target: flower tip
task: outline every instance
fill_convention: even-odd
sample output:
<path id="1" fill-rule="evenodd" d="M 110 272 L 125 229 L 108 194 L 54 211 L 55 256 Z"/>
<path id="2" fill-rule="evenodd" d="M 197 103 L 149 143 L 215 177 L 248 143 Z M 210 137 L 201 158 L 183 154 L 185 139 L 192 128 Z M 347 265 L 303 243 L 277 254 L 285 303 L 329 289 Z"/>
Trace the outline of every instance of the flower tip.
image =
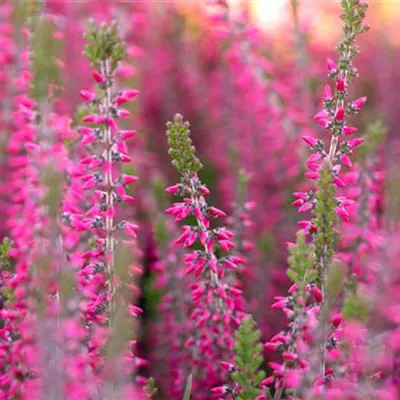
<path id="1" fill-rule="evenodd" d="M 318 140 L 317 139 L 310 136 L 303 136 L 302 139 L 304 142 L 311 146 L 315 146 L 318 142 Z"/>
<path id="2" fill-rule="evenodd" d="M 93 72 L 93 76 L 96 82 L 99 83 L 104 83 L 105 81 L 105 79 L 103 75 L 98 72 L 99 71 L 94 70 Z"/>

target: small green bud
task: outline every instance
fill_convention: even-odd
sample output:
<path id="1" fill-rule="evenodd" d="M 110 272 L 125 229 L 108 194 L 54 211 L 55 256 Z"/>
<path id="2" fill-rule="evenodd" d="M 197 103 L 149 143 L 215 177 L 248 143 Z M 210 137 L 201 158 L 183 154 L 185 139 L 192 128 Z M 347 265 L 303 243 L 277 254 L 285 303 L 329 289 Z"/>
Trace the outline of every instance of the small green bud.
<path id="1" fill-rule="evenodd" d="M 119 34 L 116 21 L 114 21 L 110 24 L 103 23 L 98 27 L 92 18 L 88 23 L 88 27 L 84 37 L 88 43 L 85 48 L 84 53 L 89 59 L 93 67 L 99 70 L 102 62 L 109 61 L 110 65 L 110 73 L 112 73 L 116 68 L 118 64 L 126 55 L 126 47 Z"/>
<path id="2" fill-rule="evenodd" d="M 184 123 L 182 115 L 176 114 L 174 117 L 172 123 L 171 121 L 166 124 L 167 128 L 167 133 L 166 131 L 169 147 L 168 153 L 172 158 L 172 165 L 182 174 L 188 174 L 192 175 L 197 172 L 202 168 L 202 164 L 195 154 L 196 150 L 192 143 L 190 136 L 190 124 L 186 120 Z"/>
<path id="3" fill-rule="evenodd" d="M 33 33 L 31 44 L 32 48 L 32 55 L 31 59 L 33 75 L 31 90 L 31 97 L 37 100 L 46 100 L 50 94 L 54 94 L 54 89 L 58 90 L 61 85 L 61 69 L 57 62 L 61 55 L 62 49 L 62 41 L 55 39 L 56 27 L 52 21 L 48 19 L 41 18 L 37 20 L 35 29 Z"/>

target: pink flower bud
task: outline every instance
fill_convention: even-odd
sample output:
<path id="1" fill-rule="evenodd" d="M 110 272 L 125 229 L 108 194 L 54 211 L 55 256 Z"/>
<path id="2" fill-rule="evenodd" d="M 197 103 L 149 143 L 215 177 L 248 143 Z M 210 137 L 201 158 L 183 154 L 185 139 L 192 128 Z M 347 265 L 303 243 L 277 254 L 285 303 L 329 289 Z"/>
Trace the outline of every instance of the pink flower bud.
<path id="1" fill-rule="evenodd" d="M 121 153 L 120 154 L 120 158 L 122 162 L 127 163 L 132 161 L 131 157 L 125 154 Z"/>
<path id="2" fill-rule="evenodd" d="M 359 130 L 355 127 L 351 127 L 345 126 L 344 128 L 343 126 L 342 133 L 345 135 L 349 135 L 355 133 L 359 132 L 357 131 Z"/>
<path id="3" fill-rule="evenodd" d="M 364 96 L 364 97 L 359 98 L 354 101 L 351 106 L 352 106 L 352 108 L 356 110 L 360 110 L 362 106 L 366 103 L 367 99 L 368 98 Z"/>
<path id="4" fill-rule="evenodd" d="M 126 235 L 132 238 L 136 238 L 137 236 L 136 231 L 139 227 L 135 224 L 125 222 L 123 226 L 123 230 Z"/>
<path id="5" fill-rule="evenodd" d="M 350 218 L 349 214 L 344 208 L 340 207 L 335 207 L 335 212 L 343 221 L 348 222 Z"/>
<path id="6" fill-rule="evenodd" d="M 319 178 L 319 174 L 316 172 L 308 172 L 304 174 L 306 175 L 305 176 L 309 178 L 309 179 L 316 180 Z"/>
<path id="7" fill-rule="evenodd" d="M 337 109 L 335 115 L 335 119 L 340 122 L 343 121 L 345 112 L 344 108 L 341 108 L 341 107 Z"/>
<path id="8" fill-rule="evenodd" d="M 332 324 L 337 328 L 342 322 L 343 318 L 341 314 L 337 314 L 333 316 L 332 320 Z"/>
<path id="9" fill-rule="evenodd" d="M 309 202 L 307 202 L 305 203 L 299 207 L 298 212 L 301 213 L 306 212 L 312 209 L 313 208 L 313 204 Z"/>
<path id="10" fill-rule="evenodd" d="M 124 90 L 121 95 L 129 100 L 133 99 L 134 98 L 139 95 L 140 92 L 138 90 L 132 89 L 128 89 L 130 90 Z"/>
<path id="11" fill-rule="evenodd" d="M 81 97 L 85 100 L 89 102 L 93 101 L 96 97 L 96 94 L 93 92 L 85 90 L 81 90 L 80 93 Z"/>
<path id="12" fill-rule="evenodd" d="M 319 140 L 310 136 L 303 136 L 302 138 L 305 142 L 311 146 L 315 146 L 319 141 Z"/>
<path id="13" fill-rule="evenodd" d="M 208 211 L 211 216 L 216 217 L 226 217 L 226 213 L 219 209 L 215 207 L 209 207 Z"/>
<path id="14" fill-rule="evenodd" d="M 223 395 L 228 393 L 228 387 L 225 385 L 222 386 L 211 388 L 211 392 L 215 393 L 216 394 Z"/>
<path id="15" fill-rule="evenodd" d="M 289 289 L 288 292 L 290 294 L 292 294 L 298 290 L 297 284 L 294 283 Z"/>
<path id="16" fill-rule="evenodd" d="M 284 352 L 282 355 L 282 357 L 286 360 L 293 361 L 297 359 L 297 355 L 295 353 L 291 352 Z"/>
<path id="17" fill-rule="evenodd" d="M 341 160 L 345 166 L 349 167 L 350 168 L 352 167 L 352 163 L 350 159 L 347 155 L 345 155 L 345 154 L 341 156 Z"/>
<path id="18" fill-rule="evenodd" d="M 333 180 L 333 183 L 338 187 L 342 188 L 346 187 L 346 183 L 341 179 L 339 177 L 335 177 Z"/>
<path id="19" fill-rule="evenodd" d="M 330 85 L 326 85 L 324 89 L 324 97 L 323 97 L 325 101 L 329 101 L 333 100 L 332 90 L 331 89 Z"/>
<path id="20" fill-rule="evenodd" d="M 129 175 L 124 175 L 122 178 L 122 180 L 123 184 L 127 185 L 135 182 L 138 181 L 139 178 L 137 176 Z"/>
<path id="21" fill-rule="evenodd" d="M 363 143 L 364 139 L 362 138 L 358 138 L 351 140 L 347 141 L 347 145 L 352 148 L 356 148 L 357 147 L 361 144 Z"/>
<path id="22" fill-rule="evenodd" d="M 341 93 L 344 93 L 345 91 L 345 82 L 342 76 L 339 76 L 336 82 L 336 90 Z"/>
<path id="23" fill-rule="evenodd" d="M 286 307 L 286 300 L 281 300 L 272 304 L 271 308 L 276 309 L 284 309 L 282 308 Z"/>
<path id="24" fill-rule="evenodd" d="M 103 75 L 98 72 L 99 71 L 94 70 L 93 72 L 93 76 L 96 82 L 99 83 L 104 83 L 105 81 L 105 79 Z"/>
<path id="25" fill-rule="evenodd" d="M 337 69 L 336 64 L 334 62 L 331 58 L 327 58 L 327 65 L 329 73 L 336 73 Z"/>
<path id="26" fill-rule="evenodd" d="M 279 343 L 275 342 L 268 342 L 264 344 L 264 347 L 266 350 L 270 350 L 275 351 L 279 345 Z"/>
<path id="27" fill-rule="evenodd" d="M 325 119 L 329 118 L 330 115 L 329 114 L 327 110 L 324 109 L 322 110 L 316 114 L 313 118 L 315 119 L 313 120 Z"/>
<path id="28" fill-rule="evenodd" d="M 308 194 L 304 192 L 294 192 L 293 195 L 298 198 L 301 199 L 305 200 L 306 199 L 308 198 Z"/>
<path id="29" fill-rule="evenodd" d="M 304 200 L 302 199 L 298 199 L 294 201 L 293 200 L 292 205 L 296 207 L 300 206 L 304 204 Z"/>
<path id="30" fill-rule="evenodd" d="M 317 286 L 313 286 L 312 289 L 312 291 L 314 295 L 315 299 L 317 303 L 321 303 L 323 299 L 323 296 L 321 291 Z"/>
<path id="31" fill-rule="evenodd" d="M 143 313 L 143 311 L 142 309 L 138 307 L 133 305 L 129 305 L 127 308 L 129 313 L 132 317 L 136 317 L 141 314 Z"/>
<path id="32" fill-rule="evenodd" d="M 181 185 L 179 184 L 177 184 L 166 188 L 164 191 L 169 194 L 174 194 L 178 193 L 181 187 Z"/>
<path id="33" fill-rule="evenodd" d="M 121 130 L 123 131 L 119 131 L 118 134 L 120 138 L 125 140 L 132 137 L 136 135 L 137 132 L 134 130 Z"/>
<path id="34" fill-rule="evenodd" d="M 121 119 L 129 117 L 132 114 L 127 110 L 123 109 L 119 109 L 117 112 L 117 114 L 118 118 L 122 118 Z"/>

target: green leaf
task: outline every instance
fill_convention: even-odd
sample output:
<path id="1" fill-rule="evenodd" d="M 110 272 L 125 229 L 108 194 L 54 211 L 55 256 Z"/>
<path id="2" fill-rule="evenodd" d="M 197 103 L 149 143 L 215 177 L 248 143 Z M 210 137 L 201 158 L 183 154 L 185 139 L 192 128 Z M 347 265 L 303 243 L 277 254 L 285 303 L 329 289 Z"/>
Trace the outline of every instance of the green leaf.
<path id="1" fill-rule="evenodd" d="M 245 400 L 252 400 L 262 393 L 258 386 L 265 376 L 265 372 L 259 369 L 263 361 L 262 352 L 263 346 L 259 342 L 261 334 L 256 328 L 254 320 L 248 315 L 242 322 L 235 334 L 236 341 L 234 345 L 235 359 L 235 365 L 237 370 L 231 373 L 231 378 L 235 383 L 241 387 L 238 399 Z"/>
<path id="2" fill-rule="evenodd" d="M 192 384 L 192 374 L 190 374 L 187 379 L 185 387 L 184 395 L 183 400 L 190 400 L 191 396 Z"/>

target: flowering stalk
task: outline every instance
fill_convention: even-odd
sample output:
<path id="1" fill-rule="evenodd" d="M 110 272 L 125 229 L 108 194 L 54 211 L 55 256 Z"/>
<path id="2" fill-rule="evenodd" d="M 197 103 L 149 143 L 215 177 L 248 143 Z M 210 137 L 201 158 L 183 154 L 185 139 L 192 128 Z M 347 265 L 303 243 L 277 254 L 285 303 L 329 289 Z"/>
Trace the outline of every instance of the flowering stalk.
<path id="1" fill-rule="evenodd" d="M 82 127 L 78 129 L 84 135 L 81 143 L 88 146 L 97 143 L 98 153 L 83 159 L 81 163 L 89 169 L 100 168 L 96 172 L 83 176 L 83 189 L 92 189 L 98 185 L 103 189 L 95 192 L 101 201 L 92 207 L 88 214 L 92 217 L 91 228 L 100 228 L 99 238 L 103 248 L 100 252 L 104 252 L 104 260 L 107 273 L 107 284 L 108 288 L 107 299 L 109 301 L 108 320 L 111 327 L 116 308 L 115 265 L 114 266 L 115 254 L 116 231 L 123 230 L 127 236 L 135 238 L 136 225 L 123 221 L 115 224 L 114 218 L 116 213 L 115 204 L 119 202 L 132 202 L 133 198 L 125 194 L 125 186 L 137 180 L 136 176 L 122 175 L 114 178 L 117 162 L 131 162 L 130 157 L 126 154 L 127 150 L 125 140 L 134 135 L 135 131 L 120 131 L 115 120 L 128 117 L 131 113 L 117 107 L 128 102 L 139 93 L 135 90 L 126 90 L 115 94 L 113 74 L 118 64 L 125 57 L 125 47 L 118 35 L 116 23 L 112 23 L 110 26 L 102 25 L 98 29 L 91 20 L 85 37 L 88 42 L 85 52 L 94 68 L 93 76 L 99 90 L 100 95 L 90 91 L 81 91 L 81 95 L 93 109 L 94 113 L 85 116 L 81 121 L 97 125 L 97 128 Z"/>
<path id="2" fill-rule="evenodd" d="M 88 110 L 82 121 L 91 125 L 81 126 L 76 129 L 81 135 L 80 145 L 76 149 L 76 160 L 71 153 L 68 167 L 69 185 L 63 198 L 64 242 L 68 253 L 68 262 L 77 269 L 77 293 L 82 311 L 82 323 L 87 327 L 86 334 L 85 362 L 88 355 L 90 369 L 98 380 L 88 389 L 106 397 L 121 397 L 120 391 L 127 375 L 132 373 L 132 368 L 142 361 L 133 355 L 134 341 L 129 341 L 133 330 L 128 315 L 135 317 L 143 311 L 131 303 L 134 287 L 128 283 L 137 269 L 130 262 L 133 244 L 130 239 L 136 239 L 137 224 L 120 219 L 121 211 L 116 207 L 120 203 L 132 203 L 134 198 L 126 193 L 128 185 L 136 181 L 138 177 L 122 173 L 120 163 L 128 163 L 132 160 L 127 154 L 128 150 L 126 140 L 135 135 L 135 130 L 119 130 L 117 120 L 128 117 L 131 113 L 119 107 L 137 96 L 137 90 L 116 91 L 114 78 L 119 63 L 125 55 L 125 47 L 118 34 L 116 23 L 96 25 L 91 20 L 86 35 L 87 45 L 84 52 L 92 64 L 96 90 L 81 90 L 81 97 L 87 102 Z M 107 361 L 109 368 L 104 368 Z"/>
<path id="3" fill-rule="evenodd" d="M 326 84 L 323 101 L 324 107 L 315 117 L 315 121 L 332 133 L 329 148 L 325 151 L 324 141 L 308 136 L 303 137 L 304 141 L 309 144 L 313 153 L 308 160 L 307 165 L 311 171 L 305 174 L 311 179 L 319 181 L 317 191 L 301 192 L 294 193 L 297 198 L 294 204 L 299 207 L 299 212 L 306 212 L 312 210 L 314 217 L 311 221 L 300 221 L 300 225 L 305 233 L 310 235 L 314 246 L 314 260 L 317 273 L 314 284 L 322 303 L 319 328 L 319 371 L 321 377 L 325 378 L 326 352 L 328 329 L 327 277 L 331 267 L 334 253 L 336 215 L 346 221 L 350 218 L 346 207 L 354 202 L 342 196 L 336 197 L 336 187 L 341 188 L 345 187 L 346 183 L 339 175 L 342 164 L 351 168 L 351 162 L 348 156 L 353 153 L 354 149 L 362 143 L 362 139 L 342 140 L 345 136 L 358 132 L 357 128 L 347 125 L 347 118 L 352 115 L 357 114 L 366 101 L 366 96 L 352 102 L 348 101 L 348 87 L 357 75 L 357 71 L 354 67 L 352 62 L 358 51 L 355 41 L 356 37 L 367 29 L 363 24 L 367 6 L 359 0 L 342 0 L 344 37 L 339 46 L 339 61 L 337 66 L 332 60 L 328 59 L 329 75 L 334 79 L 335 87 L 333 93 L 330 86 Z"/>
<path id="4" fill-rule="evenodd" d="M 293 284 L 289 289 L 287 297 L 276 297 L 272 307 L 276 309 L 282 309 L 290 322 L 287 329 L 272 337 L 265 345 L 265 349 L 276 351 L 282 354 L 283 363 L 270 362 L 269 364 L 274 373 L 263 381 L 264 386 L 274 384 L 275 390 L 274 400 L 280 400 L 284 393 L 285 389 L 296 391 L 300 385 L 304 374 L 309 368 L 309 364 L 303 351 L 310 346 L 308 334 L 318 313 L 318 306 L 322 299 L 319 289 L 309 283 L 316 279 L 316 272 L 314 268 L 314 261 L 311 247 L 306 243 L 304 234 L 298 233 L 296 244 L 290 244 L 289 248 L 290 256 L 288 260 L 289 268 L 287 273 Z"/>
<path id="5" fill-rule="evenodd" d="M 191 285 L 193 306 L 190 318 L 194 323 L 192 335 L 186 343 L 186 347 L 192 348 L 193 363 L 196 378 L 202 380 L 208 385 L 218 382 L 222 377 L 222 372 L 216 362 L 223 357 L 229 361 L 232 356 L 231 351 L 233 344 L 233 331 L 239 325 L 243 315 L 242 308 L 241 291 L 228 283 L 224 278 L 226 269 L 236 269 L 238 263 L 242 262 L 240 258 L 230 255 L 218 255 L 229 252 L 235 246 L 231 240 L 233 235 L 230 231 L 223 227 L 211 229 L 210 224 L 210 219 L 225 216 L 224 212 L 206 203 L 204 196 L 209 194 L 209 189 L 199 181 L 197 173 L 201 166 L 190 139 L 189 123 L 183 122 L 182 115 L 176 114 L 172 122 L 167 123 L 167 136 L 170 147 L 169 153 L 173 159 L 172 163 L 182 175 L 181 182 L 166 189 L 167 193 L 184 196 L 184 201 L 173 205 L 166 212 L 174 216 L 176 223 L 191 215 L 196 219 L 196 226 L 183 225 L 183 234 L 177 239 L 177 243 L 181 243 L 187 248 L 192 247 L 198 239 L 201 246 L 199 250 L 194 250 L 186 255 L 184 259 L 187 269 L 186 273 L 193 273 L 197 281 Z"/>
<path id="6" fill-rule="evenodd" d="M 221 362 L 221 365 L 228 371 L 231 382 L 229 384 L 213 388 L 212 392 L 219 395 L 225 399 L 250 400 L 256 399 L 261 400 L 265 399 L 260 386 L 265 376 L 265 372 L 259 369 L 263 361 L 262 352 L 262 345 L 259 341 L 261 334 L 259 330 L 256 330 L 256 325 L 252 318 L 248 316 L 243 319 L 241 324 L 234 334 L 235 338 L 234 350 L 235 354 L 234 363 Z"/>
<path id="7" fill-rule="evenodd" d="M 186 275 L 183 260 L 184 251 L 179 244 L 169 240 L 169 237 L 178 237 L 179 229 L 164 213 L 166 203 L 169 200 L 164 192 L 165 185 L 164 180 L 155 179 L 153 183 L 153 195 L 156 201 L 155 208 L 151 211 L 154 216 L 154 236 L 157 260 L 152 264 L 151 269 L 155 273 L 156 279 L 150 291 L 152 296 L 159 289 L 163 294 L 157 307 L 158 317 L 149 330 L 151 334 L 149 340 L 152 346 L 151 362 L 156 368 L 154 375 L 161 392 L 172 398 L 179 398 L 182 393 L 182 388 L 191 366 L 186 364 L 187 354 L 184 344 L 188 338 L 188 331 L 187 327 L 190 323 L 188 310 L 191 304 L 190 291 L 190 277 Z M 164 336 L 164 332 L 170 332 L 168 336 Z"/>

